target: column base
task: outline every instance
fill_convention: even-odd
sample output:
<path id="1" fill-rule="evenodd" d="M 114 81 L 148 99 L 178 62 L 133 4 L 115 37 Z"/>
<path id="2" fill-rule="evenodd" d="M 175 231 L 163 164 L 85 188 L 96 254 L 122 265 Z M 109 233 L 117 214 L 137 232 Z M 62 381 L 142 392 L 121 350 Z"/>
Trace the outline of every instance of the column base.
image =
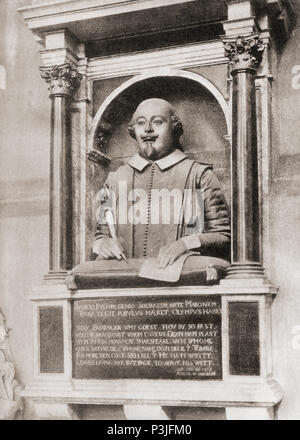
<path id="1" fill-rule="evenodd" d="M 229 420 L 274 420 L 274 411 L 273 407 L 228 407 L 225 408 L 226 412 L 226 419 Z"/>
<path id="2" fill-rule="evenodd" d="M 49 271 L 47 275 L 46 273 L 43 277 L 43 279 L 45 282 L 49 282 L 57 284 L 64 284 L 68 273 L 66 270 L 63 270 L 59 271 Z"/>
<path id="3" fill-rule="evenodd" d="M 232 263 L 230 267 L 227 270 L 225 279 L 265 279 L 265 275 L 263 266 L 260 263 L 256 262 L 251 262 L 247 263 Z"/>
<path id="4" fill-rule="evenodd" d="M 169 410 L 162 407 L 158 405 L 147 405 L 143 404 L 139 405 L 132 405 L 124 405 L 123 410 L 124 408 L 124 413 L 127 420 L 171 420 L 171 415 Z"/>

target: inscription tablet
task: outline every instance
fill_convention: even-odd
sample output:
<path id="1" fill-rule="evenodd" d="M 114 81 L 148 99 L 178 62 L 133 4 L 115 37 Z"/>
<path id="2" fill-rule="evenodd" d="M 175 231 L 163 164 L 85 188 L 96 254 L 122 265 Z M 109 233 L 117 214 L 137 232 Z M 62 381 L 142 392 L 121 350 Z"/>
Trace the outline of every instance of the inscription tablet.
<path id="1" fill-rule="evenodd" d="M 221 300 L 219 296 L 182 296 L 113 297 L 82 300 L 75 300 L 73 306 L 73 377 L 79 379 L 116 379 L 124 378 L 222 380 L 221 335 Z"/>

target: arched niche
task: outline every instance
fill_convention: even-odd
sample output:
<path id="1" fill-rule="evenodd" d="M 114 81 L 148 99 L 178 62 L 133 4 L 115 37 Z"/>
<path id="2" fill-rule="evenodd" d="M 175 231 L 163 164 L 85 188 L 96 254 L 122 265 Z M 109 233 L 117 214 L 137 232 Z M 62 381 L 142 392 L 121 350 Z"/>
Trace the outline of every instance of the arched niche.
<path id="1" fill-rule="evenodd" d="M 109 171 L 115 170 L 137 152 L 136 142 L 129 136 L 127 128 L 132 115 L 139 103 L 145 99 L 156 97 L 166 99 L 174 106 L 178 115 L 182 121 L 184 129 L 184 133 L 181 139 L 181 143 L 187 155 L 205 163 L 213 163 L 215 171 L 219 178 L 229 205 L 231 196 L 230 177 L 230 151 L 228 139 L 230 135 L 230 117 L 228 103 L 214 85 L 204 78 L 194 73 L 178 71 L 181 74 L 151 75 L 134 77 L 120 86 L 102 103 L 94 117 L 90 137 L 89 146 L 90 150 L 96 147 L 97 138 L 101 132 L 106 143 L 98 146 L 110 159 L 94 166 L 91 194 L 96 194 L 102 186 Z M 94 213 L 97 204 L 91 209 Z"/>

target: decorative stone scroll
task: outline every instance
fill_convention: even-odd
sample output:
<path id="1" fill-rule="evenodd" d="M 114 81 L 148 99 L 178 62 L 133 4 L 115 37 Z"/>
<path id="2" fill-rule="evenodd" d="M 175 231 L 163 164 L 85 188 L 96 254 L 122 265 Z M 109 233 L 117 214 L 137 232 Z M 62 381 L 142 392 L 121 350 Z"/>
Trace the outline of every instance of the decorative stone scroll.
<path id="1" fill-rule="evenodd" d="M 20 387 L 15 377 L 15 370 L 11 355 L 8 337 L 8 332 L 6 327 L 4 318 L 0 310 L 0 420 L 14 419 L 21 408 L 20 391 Z"/>
<path id="2" fill-rule="evenodd" d="M 45 80 L 48 85 L 50 95 L 72 95 L 75 90 L 79 87 L 82 75 L 78 73 L 76 68 L 68 63 L 61 65 L 57 65 L 49 67 L 40 67 L 41 77 Z"/>
<path id="3" fill-rule="evenodd" d="M 257 69 L 261 63 L 263 54 L 265 47 L 263 42 L 258 35 L 254 35 L 250 37 L 243 37 L 239 36 L 234 40 L 228 41 L 224 40 L 224 44 L 225 56 L 229 58 L 232 69 L 239 69 L 248 68 Z"/>

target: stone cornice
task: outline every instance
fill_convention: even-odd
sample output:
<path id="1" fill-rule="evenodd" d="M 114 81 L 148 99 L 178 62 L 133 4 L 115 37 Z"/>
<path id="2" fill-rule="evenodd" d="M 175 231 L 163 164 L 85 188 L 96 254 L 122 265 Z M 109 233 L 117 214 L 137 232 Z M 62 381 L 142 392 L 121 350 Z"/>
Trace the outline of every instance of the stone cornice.
<path id="1" fill-rule="evenodd" d="M 40 69 L 42 78 L 45 80 L 48 85 L 50 96 L 55 95 L 61 95 L 65 96 L 68 95 L 72 95 L 79 86 L 81 78 L 81 74 L 78 73 L 76 68 L 70 64 L 66 63 L 62 65 L 57 65 L 50 67 L 41 67 Z"/>
<path id="2" fill-rule="evenodd" d="M 74 0 L 68 1 L 58 2 L 20 8 L 19 10 L 27 24 L 28 28 L 38 33 L 44 30 L 62 28 L 71 23 L 78 22 L 83 22 L 89 20 L 96 20 L 105 17 L 152 9 L 167 6 L 179 5 L 191 2 L 195 2 L 195 0 Z"/>

